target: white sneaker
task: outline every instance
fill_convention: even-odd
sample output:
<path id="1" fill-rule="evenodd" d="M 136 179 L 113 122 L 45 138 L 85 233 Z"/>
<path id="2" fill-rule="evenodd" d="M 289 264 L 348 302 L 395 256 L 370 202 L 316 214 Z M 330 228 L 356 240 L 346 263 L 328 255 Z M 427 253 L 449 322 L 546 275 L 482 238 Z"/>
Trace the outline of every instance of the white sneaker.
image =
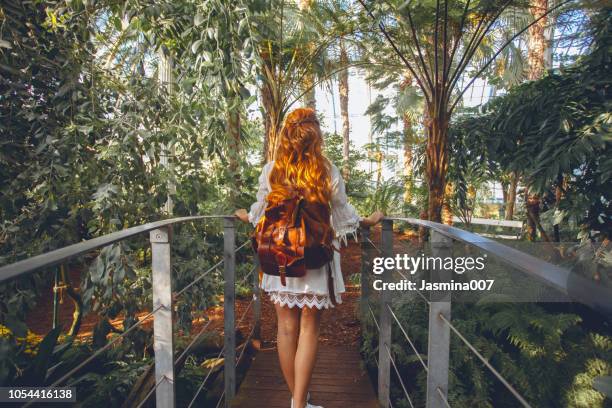
<path id="1" fill-rule="evenodd" d="M 308 402 L 310 399 L 310 394 L 308 391 L 306 400 L 307 400 L 305 408 L 324 408 L 321 406 L 319 406 L 311 404 Z M 292 398 L 291 400 L 291 408 L 295 407 L 294 406 L 294 403 Z"/>

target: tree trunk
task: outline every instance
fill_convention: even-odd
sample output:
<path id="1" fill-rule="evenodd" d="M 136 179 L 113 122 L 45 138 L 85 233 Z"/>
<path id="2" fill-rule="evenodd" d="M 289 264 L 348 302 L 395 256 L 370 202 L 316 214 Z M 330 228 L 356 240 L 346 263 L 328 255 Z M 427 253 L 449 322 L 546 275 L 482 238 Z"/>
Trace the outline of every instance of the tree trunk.
<path id="1" fill-rule="evenodd" d="M 516 172 L 512 172 L 511 179 L 506 195 L 505 220 L 511 220 L 513 219 L 516 200 L 517 187 L 518 183 L 518 176 Z"/>
<path id="2" fill-rule="evenodd" d="M 383 153 L 379 150 L 378 149 L 375 153 L 377 167 L 376 174 L 376 184 L 378 188 L 382 183 L 382 171 Z"/>
<path id="3" fill-rule="evenodd" d="M 528 80 L 537 80 L 543 75 L 545 67 L 545 56 L 547 45 L 545 32 L 548 18 L 544 17 L 528 29 Z M 528 216 L 528 238 L 533 241 L 536 237 L 536 230 L 539 223 L 540 205 L 540 197 L 536 194 L 529 194 L 526 188 L 526 208 Z M 542 16 L 547 10 L 548 0 L 531 0 L 529 9 L 532 16 L 536 19 Z"/>
<path id="4" fill-rule="evenodd" d="M 274 155 L 276 147 L 278 134 L 280 133 L 280 128 L 283 119 L 280 107 L 278 107 L 276 101 L 280 100 L 280 98 L 274 96 L 269 86 L 263 84 L 261 91 L 261 100 L 263 109 L 262 113 L 265 131 L 264 138 L 262 159 L 264 164 L 274 159 Z"/>
<path id="5" fill-rule="evenodd" d="M 528 80 L 536 80 L 542 77 L 545 69 L 545 57 L 547 48 L 546 30 L 548 17 L 544 17 L 528 29 Z M 531 0 L 529 9 L 534 19 L 540 18 L 548 10 L 548 0 Z"/>
<path id="6" fill-rule="evenodd" d="M 349 175 L 349 154 L 350 130 L 348 106 L 349 98 L 349 88 L 348 55 L 344 46 L 344 44 L 341 40 L 340 45 L 340 65 L 347 68 L 339 72 L 339 83 L 338 83 L 340 103 L 340 112 L 342 120 L 343 152 L 343 175 L 346 181 Z"/>
<path id="7" fill-rule="evenodd" d="M 527 237 L 529 241 L 535 241 L 537 236 L 537 224 L 539 219 L 540 211 L 540 199 L 539 195 L 535 194 L 530 194 L 527 188 L 525 191 L 525 203 L 527 215 Z"/>
<path id="8" fill-rule="evenodd" d="M 453 190 L 452 183 L 447 182 L 445 189 L 444 200 L 441 213 L 441 220 L 443 224 L 449 225 L 453 225 L 453 216 L 451 207 L 450 203 L 452 196 Z"/>
<path id="9" fill-rule="evenodd" d="M 239 167 L 240 155 L 242 145 L 241 136 L 241 130 L 240 115 L 237 111 L 232 111 L 227 114 L 228 132 L 228 139 L 229 145 L 228 154 L 229 170 L 230 176 L 233 181 L 233 185 L 230 192 L 230 200 L 232 205 L 236 205 L 239 197 L 242 185 L 241 174 Z"/>
<path id="10" fill-rule="evenodd" d="M 304 80 L 303 86 L 305 94 L 303 98 L 305 106 L 312 109 L 316 111 L 315 82 L 314 74 L 309 72 L 305 75 Z"/>
<path id="11" fill-rule="evenodd" d="M 403 153 L 404 163 L 404 171 L 403 171 L 405 179 L 403 200 L 405 204 L 409 204 L 412 202 L 413 188 L 413 153 L 412 149 L 413 147 L 414 135 L 410 115 L 404 112 L 403 117 L 403 139 L 404 149 Z M 412 82 L 412 78 L 409 74 L 405 74 L 404 80 L 400 86 L 401 91 L 404 91 L 406 87 L 411 86 Z"/>
<path id="12" fill-rule="evenodd" d="M 404 150 L 403 154 L 404 158 L 404 175 L 405 179 L 404 190 L 404 196 L 403 194 L 404 203 L 409 204 L 412 202 L 413 190 L 413 158 L 411 134 L 412 134 L 412 127 L 409 120 L 405 114 L 404 119 Z"/>
<path id="13" fill-rule="evenodd" d="M 506 215 L 506 211 L 508 200 L 509 187 L 510 185 L 506 180 L 502 179 L 500 183 L 501 184 L 502 196 L 502 204 L 503 216 L 505 220 Z"/>
<path id="14" fill-rule="evenodd" d="M 165 98 L 173 94 L 175 90 L 174 85 L 175 81 L 173 67 L 173 58 L 160 49 L 158 53 L 159 58 L 158 77 L 160 92 Z M 175 154 L 175 147 L 173 143 L 170 148 L 162 143 L 160 147 L 160 162 L 163 167 L 167 168 L 171 175 L 173 170 L 172 159 Z M 172 215 L 174 206 L 172 195 L 176 193 L 176 186 L 173 179 L 169 178 L 167 184 L 167 198 L 164 211 L 169 215 Z"/>
<path id="15" fill-rule="evenodd" d="M 302 86 L 305 93 L 303 97 L 304 105 L 316 111 L 316 107 L 315 76 L 312 67 L 315 65 L 311 65 L 304 68 L 308 71 L 304 77 Z M 311 9 L 313 4 L 313 0 L 298 0 L 297 3 L 298 7 L 302 12 L 306 12 Z M 314 43 L 309 43 L 306 48 L 307 54 L 311 54 L 314 49 Z"/>
<path id="16" fill-rule="evenodd" d="M 446 175 L 448 167 L 448 119 L 446 113 L 440 111 L 437 115 L 431 114 L 433 107 L 429 107 L 430 119 L 426 117 L 426 125 L 428 136 L 427 140 L 426 159 L 426 173 L 428 184 L 428 216 L 430 221 L 441 222 L 442 219 L 441 214 L 444 203 L 446 184 Z"/>

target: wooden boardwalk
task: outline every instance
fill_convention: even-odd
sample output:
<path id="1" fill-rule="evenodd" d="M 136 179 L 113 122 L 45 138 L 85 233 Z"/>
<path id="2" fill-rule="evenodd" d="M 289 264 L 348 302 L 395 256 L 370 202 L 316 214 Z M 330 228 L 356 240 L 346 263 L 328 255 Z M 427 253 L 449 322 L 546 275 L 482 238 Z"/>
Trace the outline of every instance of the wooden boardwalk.
<path id="1" fill-rule="evenodd" d="M 325 408 L 374 408 L 379 406 L 371 383 L 361 364 L 361 357 L 356 349 L 335 346 L 321 345 L 310 388 L 312 404 L 321 405 Z M 276 350 L 267 350 L 258 352 L 244 379 L 232 404 L 233 408 L 290 408 L 290 394 L 284 381 L 279 364 Z"/>

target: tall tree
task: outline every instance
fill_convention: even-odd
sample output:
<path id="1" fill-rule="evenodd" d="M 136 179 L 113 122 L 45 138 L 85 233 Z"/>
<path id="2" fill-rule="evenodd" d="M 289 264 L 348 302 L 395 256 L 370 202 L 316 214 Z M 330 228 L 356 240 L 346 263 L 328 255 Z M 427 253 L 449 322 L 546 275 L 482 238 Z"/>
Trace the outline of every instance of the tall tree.
<path id="1" fill-rule="evenodd" d="M 311 66 L 305 74 L 302 85 L 304 93 L 303 100 L 305 106 L 316 110 L 316 102 L 315 71 L 314 73 L 315 67 Z M 310 12 L 313 5 L 313 0 L 297 0 L 300 11 L 304 13 Z M 314 48 L 314 43 L 310 42 L 305 44 L 306 53 L 310 53 Z"/>
<path id="2" fill-rule="evenodd" d="M 435 4 L 427 3 L 412 5 L 408 2 L 394 2 L 376 3 L 359 0 L 368 17 L 377 23 L 388 45 L 414 77 L 426 100 L 427 118 L 425 124 L 427 136 L 426 161 L 426 173 L 429 192 L 428 207 L 428 218 L 440 222 L 446 187 L 446 176 L 449 160 L 448 145 L 448 128 L 450 119 L 465 92 L 480 74 L 485 71 L 502 51 L 525 31 L 545 17 L 546 12 L 500 44 L 490 58 L 476 67 L 475 73 L 468 82 L 459 88 L 460 81 L 469 69 L 474 67 L 475 56 L 488 34 L 499 26 L 499 16 L 515 2 L 511 0 L 503 0 L 473 3 L 469 0 L 437 0 Z"/>
<path id="3" fill-rule="evenodd" d="M 546 38 L 548 0 L 530 0 L 529 10 L 536 23 L 531 26 L 528 31 L 527 51 L 528 51 L 528 67 L 527 80 L 537 80 L 543 76 L 545 69 L 545 61 L 546 51 L 550 46 Z M 529 191 L 529 185 L 525 190 L 525 203 L 527 214 L 528 238 L 533 241 L 536 237 L 537 225 L 540 221 L 540 209 L 541 201 L 539 195 Z"/>
<path id="4" fill-rule="evenodd" d="M 257 45 L 255 49 L 257 54 L 256 67 L 259 72 L 259 83 L 265 132 L 263 161 L 269 161 L 273 159 L 278 137 L 285 115 L 294 104 L 303 99 L 308 92 L 312 92 L 317 83 L 313 80 L 306 80 L 316 67 L 321 65 L 328 39 L 321 37 L 315 28 L 314 15 L 309 9 L 301 10 L 294 1 L 280 0 L 266 2 L 265 9 L 252 19 L 251 30 L 253 40 Z"/>

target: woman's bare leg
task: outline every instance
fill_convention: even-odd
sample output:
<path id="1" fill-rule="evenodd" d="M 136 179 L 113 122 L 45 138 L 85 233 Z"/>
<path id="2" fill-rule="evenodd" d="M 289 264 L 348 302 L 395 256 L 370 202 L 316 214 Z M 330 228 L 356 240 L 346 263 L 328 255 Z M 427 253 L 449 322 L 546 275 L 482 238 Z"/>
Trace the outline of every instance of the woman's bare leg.
<path id="1" fill-rule="evenodd" d="M 301 312 L 299 341 L 295 358 L 295 365 L 294 370 L 295 376 L 295 380 L 293 392 L 294 408 L 303 408 L 305 405 L 307 393 L 309 386 L 317 355 L 319 331 L 322 310 L 315 308 L 304 307 Z"/>
<path id="2" fill-rule="evenodd" d="M 298 338 L 300 309 L 298 307 L 290 308 L 286 306 L 281 306 L 275 303 L 275 307 L 277 315 L 277 345 L 280 364 L 284 377 L 293 396 L 295 376 L 294 365 L 298 343 Z"/>

